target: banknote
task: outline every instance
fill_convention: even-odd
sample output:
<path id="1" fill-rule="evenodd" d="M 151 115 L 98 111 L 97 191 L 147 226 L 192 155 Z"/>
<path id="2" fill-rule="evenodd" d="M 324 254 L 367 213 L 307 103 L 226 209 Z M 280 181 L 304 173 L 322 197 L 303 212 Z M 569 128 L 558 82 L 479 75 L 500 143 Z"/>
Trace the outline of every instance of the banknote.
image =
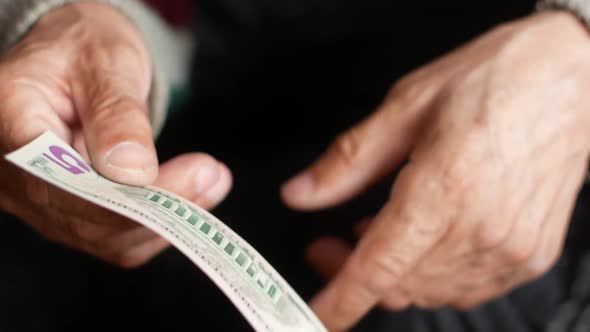
<path id="1" fill-rule="evenodd" d="M 101 176 L 72 148 L 51 132 L 47 132 L 26 146 L 6 156 L 6 159 L 33 175 L 81 198 L 122 215 L 151 229 L 167 240 L 199 267 L 224 293 L 256 331 L 310 331 L 327 331 L 307 305 L 267 261 L 249 244 L 210 213 L 179 196 L 155 187 L 134 187 L 112 182 Z"/>

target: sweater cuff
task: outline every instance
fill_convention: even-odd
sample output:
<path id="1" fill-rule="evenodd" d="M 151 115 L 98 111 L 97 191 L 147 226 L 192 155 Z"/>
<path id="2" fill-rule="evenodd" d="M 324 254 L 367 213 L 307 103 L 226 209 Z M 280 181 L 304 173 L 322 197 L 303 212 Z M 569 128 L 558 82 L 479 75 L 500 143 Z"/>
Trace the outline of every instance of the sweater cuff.
<path id="1" fill-rule="evenodd" d="M 537 2 L 537 10 L 559 9 L 568 10 L 579 18 L 588 27 L 590 27 L 590 0 L 541 0 Z"/>
<path id="2" fill-rule="evenodd" d="M 149 109 L 152 128 L 155 138 L 160 133 L 165 120 L 170 88 L 158 50 L 157 44 L 163 39 L 170 38 L 164 22 L 150 9 L 136 0 L 0 0 L 0 47 L 0 54 L 3 54 L 21 40 L 41 17 L 52 10 L 71 3 L 85 1 L 94 1 L 109 4 L 121 10 L 135 25 L 142 35 L 148 49 L 152 63 L 152 84 L 149 99 Z"/>

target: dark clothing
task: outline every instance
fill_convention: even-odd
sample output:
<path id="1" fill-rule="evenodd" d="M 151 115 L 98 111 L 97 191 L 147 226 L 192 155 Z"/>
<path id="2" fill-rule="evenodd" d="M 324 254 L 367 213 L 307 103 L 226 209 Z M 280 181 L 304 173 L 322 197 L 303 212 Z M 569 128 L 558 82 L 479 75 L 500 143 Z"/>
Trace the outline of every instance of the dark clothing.
<path id="1" fill-rule="evenodd" d="M 404 74 L 476 36 L 500 22 L 525 15 L 532 10 L 533 1 L 411 1 L 378 0 L 365 2 L 344 0 L 199 0 L 196 24 L 199 46 L 194 65 L 192 98 L 182 111 L 171 117 L 159 141 L 159 151 L 163 160 L 186 151 L 207 151 L 227 163 L 234 173 L 235 187 L 228 199 L 215 213 L 259 250 L 306 299 L 323 285 L 303 260 L 303 248 L 316 237 L 335 233 L 351 239 L 350 227 L 362 217 L 373 214 L 383 203 L 393 179 L 386 181 L 347 205 L 324 212 L 303 214 L 290 211 L 280 203 L 278 189 L 281 183 L 316 157 L 334 136 L 374 110 L 393 82 Z M 46 242 L 16 220 L 5 218 L 0 224 L 0 331 L 118 331 L 124 329 L 158 331 L 241 331 L 250 329 L 229 302 L 196 267 L 175 250 L 170 250 L 139 270 L 125 271 L 110 267 L 91 258 Z M 357 331 L 452 332 L 542 331 L 566 297 L 579 256 L 586 250 L 582 235 L 590 234 L 582 222 L 590 216 L 588 192 L 582 192 L 566 252 L 554 270 L 539 280 L 499 300 L 467 313 L 459 313 L 449 309 L 432 312 L 412 310 L 401 313 L 372 312 L 358 327 Z"/>

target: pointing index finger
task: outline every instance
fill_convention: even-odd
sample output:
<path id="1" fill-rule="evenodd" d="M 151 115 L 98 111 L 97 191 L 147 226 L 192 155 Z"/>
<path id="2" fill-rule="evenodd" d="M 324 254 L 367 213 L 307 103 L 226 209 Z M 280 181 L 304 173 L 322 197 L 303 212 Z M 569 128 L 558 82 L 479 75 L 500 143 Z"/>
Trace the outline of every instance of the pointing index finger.
<path id="1" fill-rule="evenodd" d="M 349 329 L 357 322 L 390 291 L 444 235 L 448 229 L 449 219 L 444 217 L 441 210 L 442 191 L 436 183 L 426 182 L 425 172 L 410 164 L 402 172 L 394 188 L 391 199 L 383 208 L 375 219 L 374 225 L 363 238 L 355 251 L 337 276 L 314 300 L 312 305 L 318 315 L 331 331 L 341 331 Z"/>

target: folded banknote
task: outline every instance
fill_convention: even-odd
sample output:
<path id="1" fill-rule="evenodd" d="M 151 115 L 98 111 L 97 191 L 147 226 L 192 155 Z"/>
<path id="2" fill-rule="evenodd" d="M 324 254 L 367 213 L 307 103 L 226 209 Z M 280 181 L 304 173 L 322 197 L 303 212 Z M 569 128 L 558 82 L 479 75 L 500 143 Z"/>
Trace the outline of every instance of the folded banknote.
<path id="1" fill-rule="evenodd" d="M 149 228 L 167 240 L 199 267 L 224 293 L 256 331 L 326 331 L 325 327 L 291 287 L 255 249 L 210 213 L 183 198 L 155 187 L 134 187 L 112 182 L 95 172 L 76 151 L 51 132 L 47 132 L 26 146 L 6 156 L 8 160 L 29 173 L 61 189 L 104 208 L 113 211 Z"/>

